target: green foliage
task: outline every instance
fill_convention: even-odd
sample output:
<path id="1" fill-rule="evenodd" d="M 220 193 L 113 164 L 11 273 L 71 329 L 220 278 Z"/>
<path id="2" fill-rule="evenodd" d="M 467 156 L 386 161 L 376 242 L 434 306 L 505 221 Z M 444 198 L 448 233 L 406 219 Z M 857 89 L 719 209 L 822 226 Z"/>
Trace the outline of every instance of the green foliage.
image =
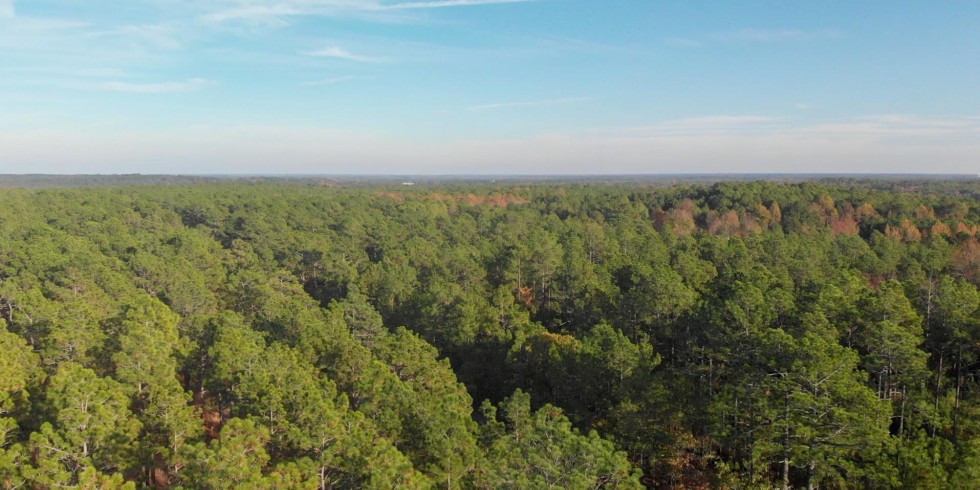
<path id="1" fill-rule="evenodd" d="M 0 416 L 5 416 L 28 402 L 28 388 L 37 383 L 44 377 L 40 369 L 38 356 L 34 353 L 23 339 L 3 328 L 0 332 L 0 388 Z M 0 447 L 4 446 L 6 439 L 2 438 L 0 442 Z"/>
<path id="2" fill-rule="evenodd" d="M 259 489 L 268 488 L 270 483 L 263 473 L 263 469 L 269 462 L 270 458 L 264 447 L 269 438 L 269 431 L 258 425 L 252 420 L 235 418 L 228 421 L 221 431 L 221 437 L 206 445 L 202 443 L 194 447 L 186 459 L 192 462 L 185 470 L 184 478 L 200 488 L 211 489 L 239 488 L 244 489 Z"/>
<path id="3" fill-rule="evenodd" d="M 536 411 L 531 410 L 530 397 L 518 389 L 513 396 L 501 402 L 499 420 L 496 408 L 488 404 L 483 405 L 484 416 L 488 421 L 482 438 L 488 442 L 489 458 L 496 463 L 485 467 L 477 485 L 486 488 L 561 488 L 578 489 L 601 488 L 641 488 L 638 479 L 624 453 L 617 451 L 612 443 L 602 439 L 593 431 L 586 435 L 578 434 L 557 407 L 547 405 Z"/>
<path id="4" fill-rule="evenodd" d="M 578 183 L 478 186 L 449 183 L 402 188 L 381 184 L 332 187 L 253 181 L 189 185 L 5 192 L 0 200 L 0 486 L 36 488 L 592 488 L 681 487 L 975 488 L 980 428 L 980 292 L 977 281 L 980 193 L 975 182 L 732 182 L 646 187 Z"/>
<path id="5" fill-rule="evenodd" d="M 58 485 L 72 483 L 88 468 L 101 472 L 118 472 L 133 468 L 137 463 L 134 457 L 135 443 L 141 427 L 140 423 L 129 409 L 129 400 L 127 387 L 112 379 L 99 377 L 91 370 L 72 363 L 63 363 L 50 381 L 42 407 L 48 415 L 38 430 L 30 435 L 29 446 L 36 461 L 36 469 L 26 470 L 29 480 L 40 486 Z"/>

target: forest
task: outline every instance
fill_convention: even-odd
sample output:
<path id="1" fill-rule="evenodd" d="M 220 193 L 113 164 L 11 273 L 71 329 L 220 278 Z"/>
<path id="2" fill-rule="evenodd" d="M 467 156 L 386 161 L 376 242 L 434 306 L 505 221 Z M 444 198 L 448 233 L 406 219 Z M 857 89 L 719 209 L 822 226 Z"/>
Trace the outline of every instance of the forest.
<path id="1" fill-rule="evenodd" d="M 431 488 L 435 489 L 980 488 L 980 181 L 972 179 L 905 184 L 840 180 L 829 182 L 729 182 L 646 186 L 566 182 L 344 186 L 307 183 L 210 181 L 0 191 L 0 488 L 155 488 L 234 489 Z"/>

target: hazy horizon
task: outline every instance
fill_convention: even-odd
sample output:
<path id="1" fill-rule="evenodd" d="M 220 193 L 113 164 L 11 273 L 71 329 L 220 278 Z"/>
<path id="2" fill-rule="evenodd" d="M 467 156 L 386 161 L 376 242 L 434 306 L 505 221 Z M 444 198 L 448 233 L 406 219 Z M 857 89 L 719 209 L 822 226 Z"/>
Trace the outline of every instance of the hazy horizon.
<path id="1" fill-rule="evenodd" d="M 0 173 L 0 178 L 7 177 L 23 178 L 32 177 L 48 178 L 67 177 L 149 177 L 226 178 L 258 178 L 291 179 L 326 178 L 345 179 L 390 179 L 427 178 L 443 180 L 466 179 L 496 179 L 507 180 L 522 179 L 526 180 L 597 179 L 705 179 L 760 180 L 788 178 L 795 178 L 800 180 L 841 179 L 864 179 L 883 180 L 906 179 L 918 180 L 979 179 L 980 174 L 974 173 L 872 173 L 770 172 L 764 173 L 742 172 L 708 173 L 576 173 L 569 174 L 553 173 L 548 174 L 516 173 L 507 174 L 477 173 L 462 174 L 452 173 L 427 174 L 421 173 L 235 173 L 231 172 L 219 173 L 145 173 L 138 172 L 120 173 L 43 173 L 21 172 L 19 173 Z"/>
<path id="2" fill-rule="evenodd" d="M 96 174 L 527 175 L 781 174 L 975 174 L 980 166 L 980 48 L 976 33 L 980 12 L 975 2 L 844 2 L 796 3 L 765 1 L 724 4 L 686 1 L 490 0 L 137 0 L 121 6 L 95 2 L 0 0 L 0 173 Z"/>

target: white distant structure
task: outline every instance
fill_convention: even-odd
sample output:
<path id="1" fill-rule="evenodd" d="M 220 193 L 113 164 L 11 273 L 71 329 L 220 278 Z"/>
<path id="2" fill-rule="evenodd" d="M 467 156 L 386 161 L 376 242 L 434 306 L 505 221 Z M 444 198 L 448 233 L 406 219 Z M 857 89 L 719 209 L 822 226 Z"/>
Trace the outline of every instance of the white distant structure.
<path id="1" fill-rule="evenodd" d="M 413 182 L 407 181 L 402 183 L 403 186 L 413 186 L 416 184 Z"/>

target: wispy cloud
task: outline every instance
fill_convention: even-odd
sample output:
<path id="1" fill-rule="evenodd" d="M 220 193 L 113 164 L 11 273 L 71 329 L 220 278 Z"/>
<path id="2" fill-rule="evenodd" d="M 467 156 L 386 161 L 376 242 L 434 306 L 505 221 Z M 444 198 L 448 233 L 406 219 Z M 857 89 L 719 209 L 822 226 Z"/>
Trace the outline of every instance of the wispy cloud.
<path id="1" fill-rule="evenodd" d="M 2 82 L 15 83 L 27 86 L 64 86 L 66 81 L 70 82 L 79 78 L 102 78 L 108 81 L 139 71 L 147 71 L 175 58 L 177 49 L 182 46 L 177 39 L 180 30 L 150 25 L 107 27 L 103 23 L 91 22 L 83 18 L 68 20 L 30 15 L 21 15 L 10 19 L 0 19 L 0 56 L 3 60 L 1 70 L 21 75 L 14 77 L 5 77 Z"/>
<path id="2" fill-rule="evenodd" d="M 536 1 L 538 0 L 445 0 L 441 1 L 432 1 L 410 2 L 391 4 L 383 6 L 382 8 L 394 10 L 399 9 L 427 9 L 469 6 L 520 3 L 527 3 Z"/>
<path id="3" fill-rule="evenodd" d="M 120 27 L 108 34 L 138 41 L 155 47 L 167 50 L 173 50 L 180 49 L 183 45 L 178 36 L 175 28 L 162 24 L 149 24 L 147 25 L 129 25 Z"/>
<path id="4" fill-rule="evenodd" d="M 827 29 L 810 31 L 791 29 L 741 29 L 743 30 L 719 34 L 715 36 L 718 40 L 727 41 L 754 42 L 794 42 L 815 40 L 832 39 L 842 37 L 839 31 Z"/>
<path id="5" fill-rule="evenodd" d="M 377 57 L 361 55 L 353 53 L 343 48 L 336 46 L 332 46 L 304 53 L 309 56 L 331 58 L 366 63 L 379 63 L 387 61 L 386 59 Z"/>
<path id="6" fill-rule="evenodd" d="M 784 118 L 776 116 L 740 115 L 716 115 L 712 116 L 704 116 L 680 119 L 666 122 L 669 125 L 687 127 L 704 127 L 708 128 L 721 127 L 742 126 L 764 124 L 769 124 L 784 120 Z"/>
<path id="7" fill-rule="evenodd" d="M 811 30 L 789 29 L 768 29 L 748 28 L 734 31 L 722 32 L 696 37 L 672 37 L 664 39 L 665 44 L 681 47 L 699 47 L 712 44 L 748 43 L 789 43 L 838 39 L 844 36 L 841 32 L 833 29 Z"/>
<path id="8" fill-rule="evenodd" d="M 15 17 L 15 12 L 13 2 L 13 0 L 0 0 L 0 19 L 7 18 L 11 18 Z"/>
<path id="9" fill-rule="evenodd" d="M 377 0 L 257 0 L 245 1 L 237 0 L 231 5 L 204 15 L 200 18 L 212 22 L 241 21 L 264 24 L 284 24 L 288 17 L 309 15 L 324 16 L 333 16 L 367 14 L 379 15 L 386 12 L 489 5 L 525 3 L 535 2 L 540 0 L 447 0 L 388 2 Z M 384 19 L 388 17 L 377 17 Z"/>
<path id="10" fill-rule="evenodd" d="M 562 105 L 592 100 L 596 99 L 593 97 L 577 97 L 573 98 L 551 99 L 529 101 L 509 102 L 485 104 L 467 107 L 466 110 L 471 111 L 482 111 L 502 109 L 532 107 L 554 105 Z"/>
<path id="11" fill-rule="evenodd" d="M 328 78 L 321 80 L 306 82 L 302 83 L 302 85 L 307 86 L 326 86 L 333 85 L 339 83 L 356 80 L 370 80 L 375 77 L 355 76 L 340 76 L 336 77 Z"/>
<path id="12" fill-rule="evenodd" d="M 99 90 L 133 93 L 149 94 L 156 93 L 186 92 L 203 88 L 215 84 L 214 81 L 202 78 L 195 78 L 180 82 L 137 83 L 114 81 L 96 84 L 92 87 Z"/>
<path id="13" fill-rule="evenodd" d="M 665 42 L 670 45 L 674 46 L 685 47 L 701 47 L 705 42 L 689 38 L 677 37 L 666 38 Z"/>
<path id="14" fill-rule="evenodd" d="M 785 126 L 788 121 L 786 118 L 774 116 L 744 115 L 713 115 L 670 120 L 647 126 L 623 128 L 601 129 L 593 130 L 595 134 L 612 135 L 627 137 L 647 137 L 671 135 L 675 136 L 688 135 L 727 134 L 745 134 L 771 131 Z"/>
<path id="15" fill-rule="evenodd" d="M 980 143 L 980 119 L 976 116 L 965 116 L 959 117 L 898 114 L 882 114 L 857 117 L 836 124 L 822 126 L 826 129 L 835 131 L 838 129 L 862 131 L 866 133 L 881 136 L 908 137 L 970 135 Z"/>
<path id="16" fill-rule="evenodd" d="M 742 138 L 770 136 L 770 137 L 831 140 L 844 139 L 851 141 L 899 141 L 906 146 L 917 142 L 944 142 L 973 138 L 975 144 L 980 144 L 980 119 L 975 116 L 935 116 L 884 114 L 820 121 L 807 121 L 802 119 L 776 116 L 743 116 L 721 115 L 697 117 L 671 120 L 647 126 L 618 128 L 599 128 L 591 130 L 587 134 L 616 139 L 632 139 L 695 138 L 712 136 Z"/>
<path id="17" fill-rule="evenodd" d="M 10 17 L 0 29 L 0 48 L 6 48 L 14 50 L 30 50 L 35 51 L 47 48 L 56 48 L 65 49 L 65 44 L 72 46 L 82 41 L 87 28 L 89 24 L 81 21 L 24 17 L 26 18 L 18 18 Z"/>
<path id="18" fill-rule="evenodd" d="M 219 23 L 229 21 L 242 21 L 260 23 L 264 24 L 269 23 L 282 23 L 282 17 L 301 15 L 307 12 L 302 9 L 292 5 L 284 3 L 277 5 L 245 5 L 224 10 L 213 12 L 205 15 L 201 18 L 206 21 Z"/>
<path id="19" fill-rule="evenodd" d="M 90 67 L 80 68 L 73 66 L 41 65 L 39 66 L 26 66 L 0 67 L 0 73 L 9 74 L 13 77 L 24 79 L 25 77 L 35 80 L 45 80 L 88 79 L 96 79 L 105 80 L 110 79 L 131 78 L 132 74 L 123 69 L 106 67 Z M 59 85 L 57 82 L 52 85 Z"/>

